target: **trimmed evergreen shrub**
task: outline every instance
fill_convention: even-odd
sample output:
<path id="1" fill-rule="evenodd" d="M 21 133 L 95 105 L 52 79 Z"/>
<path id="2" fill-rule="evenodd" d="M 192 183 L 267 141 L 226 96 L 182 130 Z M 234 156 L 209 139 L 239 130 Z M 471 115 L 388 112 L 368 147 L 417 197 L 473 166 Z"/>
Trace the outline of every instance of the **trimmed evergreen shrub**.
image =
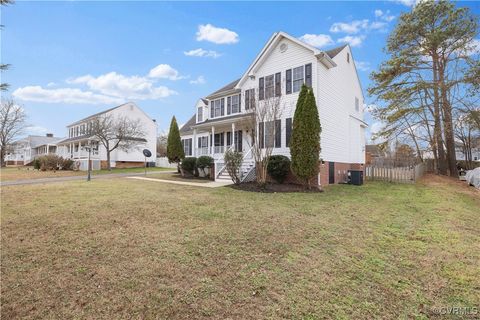
<path id="1" fill-rule="evenodd" d="M 187 157 L 182 160 L 181 165 L 182 170 L 192 175 L 196 175 L 196 166 L 197 158 L 195 157 Z"/>
<path id="2" fill-rule="evenodd" d="M 197 162 L 196 165 L 198 169 L 202 170 L 203 174 L 206 175 L 205 170 L 206 169 L 211 168 L 214 162 L 214 160 L 212 157 L 208 156 L 201 156 L 197 158 Z"/>
<path id="3" fill-rule="evenodd" d="M 41 166 L 41 163 L 39 159 L 37 157 L 35 160 L 34 158 L 33 165 L 34 169 L 39 170 L 40 170 Z"/>
<path id="4" fill-rule="evenodd" d="M 290 145 L 290 149 L 292 161 L 291 166 L 293 172 L 297 177 L 301 181 L 310 189 L 310 179 L 316 176 L 318 172 L 320 145 L 320 137 L 321 129 L 317 106 L 313 92 L 304 85 L 303 85 L 298 99 L 293 121 L 292 136 Z"/>
<path id="5" fill-rule="evenodd" d="M 173 117 L 171 121 L 169 133 L 167 141 L 167 157 L 170 163 L 180 163 L 185 157 L 184 150 L 181 141 L 178 125 L 175 117 Z"/>
<path id="6" fill-rule="evenodd" d="M 270 156 L 268 163 L 267 170 L 268 174 L 277 182 L 279 183 L 283 183 L 288 175 L 288 174 L 290 170 L 291 162 L 289 158 L 285 156 L 281 155 L 272 155 L 274 156 Z"/>

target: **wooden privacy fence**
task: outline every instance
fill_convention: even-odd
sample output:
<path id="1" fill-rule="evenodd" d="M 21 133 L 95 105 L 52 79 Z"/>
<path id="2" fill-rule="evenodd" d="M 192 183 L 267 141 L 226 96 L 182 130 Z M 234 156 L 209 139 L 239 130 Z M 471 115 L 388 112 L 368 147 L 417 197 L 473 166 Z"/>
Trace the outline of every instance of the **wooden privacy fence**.
<path id="1" fill-rule="evenodd" d="M 365 169 L 365 179 L 372 181 L 383 181 L 403 183 L 414 183 L 421 177 L 422 177 L 425 171 L 425 168 L 424 164 L 418 164 L 413 167 L 385 167 L 367 166 Z"/>

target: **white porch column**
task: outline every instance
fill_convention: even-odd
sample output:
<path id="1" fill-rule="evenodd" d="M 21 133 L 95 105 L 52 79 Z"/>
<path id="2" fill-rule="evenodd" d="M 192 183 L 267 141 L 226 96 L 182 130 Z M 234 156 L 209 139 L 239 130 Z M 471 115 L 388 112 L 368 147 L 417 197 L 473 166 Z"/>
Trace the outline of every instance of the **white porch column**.
<path id="1" fill-rule="evenodd" d="M 214 147 L 215 143 L 214 140 L 215 130 L 213 125 L 211 128 L 211 136 L 212 134 L 211 143 L 211 154 L 213 157 L 214 153 Z"/>
<path id="2" fill-rule="evenodd" d="M 196 157 L 197 155 L 197 146 L 196 129 L 193 129 L 193 138 L 192 145 L 193 157 Z"/>
<path id="3" fill-rule="evenodd" d="M 235 150 L 235 135 L 234 137 L 235 131 L 235 123 L 232 122 L 231 129 L 232 127 L 231 141 L 232 139 L 231 144 L 233 146 L 233 150 Z"/>

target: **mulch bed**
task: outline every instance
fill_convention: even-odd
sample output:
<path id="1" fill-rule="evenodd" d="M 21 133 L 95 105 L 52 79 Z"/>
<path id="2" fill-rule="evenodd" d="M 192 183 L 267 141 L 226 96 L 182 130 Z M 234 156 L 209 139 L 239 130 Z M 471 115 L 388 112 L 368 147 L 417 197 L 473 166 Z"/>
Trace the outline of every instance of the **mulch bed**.
<path id="1" fill-rule="evenodd" d="M 228 186 L 234 189 L 239 190 L 251 192 L 276 193 L 300 192 L 309 193 L 318 193 L 324 191 L 313 185 L 310 190 L 306 189 L 303 185 L 293 184 L 288 183 L 282 184 L 270 183 L 266 185 L 262 188 L 257 183 L 253 182 L 249 182 L 247 183 L 242 183 L 238 185 L 234 185 Z"/>

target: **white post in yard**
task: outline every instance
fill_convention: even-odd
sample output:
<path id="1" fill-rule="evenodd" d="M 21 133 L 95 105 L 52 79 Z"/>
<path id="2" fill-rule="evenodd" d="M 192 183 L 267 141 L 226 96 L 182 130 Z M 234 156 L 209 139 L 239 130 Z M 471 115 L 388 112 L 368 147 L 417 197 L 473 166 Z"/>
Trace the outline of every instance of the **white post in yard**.
<path id="1" fill-rule="evenodd" d="M 196 129 L 193 129 L 193 139 L 192 143 L 193 157 L 196 157 L 197 155 L 196 150 L 197 146 L 197 142 L 196 133 L 197 133 Z"/>

